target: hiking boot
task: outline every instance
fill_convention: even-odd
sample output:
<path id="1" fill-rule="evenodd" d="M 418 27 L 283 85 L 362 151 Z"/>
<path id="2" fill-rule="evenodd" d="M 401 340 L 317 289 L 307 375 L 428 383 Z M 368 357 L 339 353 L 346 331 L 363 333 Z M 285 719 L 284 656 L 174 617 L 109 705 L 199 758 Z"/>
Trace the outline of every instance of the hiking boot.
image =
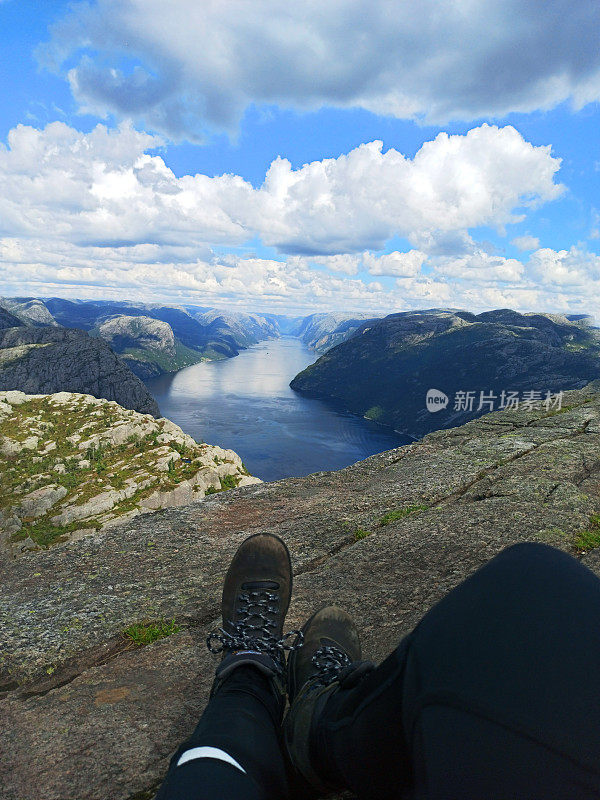
<path id="1" fill-rule="evenodd" d="M 295 630 L 283 636 L 283 626 L 292 591 L 292 575 L 290 555 L 285 543 L 275 535 L 261 533 L 249 537 L 240 546 L 233 558 L 224 581 L 222 599 L 222 627 L 207 636 L 207 646 L 211 653 L 224 653 L 217 671 L 211 692 L 211 698 L 232 671 L 242 665 L 251 665 L 270 678 L 282 710 L 285 703 L 285 651 L 301 646 L 302 634 Z"/>
<path id="2" fill-rule="evenodd" d="M 350 688 L 375 667 L 373 663 L 361 661 L 361 649 L 358 631 L 350 615 L 338 607 L 328 606 L 319 610 L 306 622 L 301 631 L 303 638 L 302 648 L 291 653 L 288 659 L 288 692 L 290 707 L 284 723 L 284 738 L 289 759 L 296 773 L 296 782 L 303 797 L 321 797 L 345 788 L 334 784 L 318 772 L 317 761 L 314 751 L 316 726 L 327 701 L 341 688 Z"/>

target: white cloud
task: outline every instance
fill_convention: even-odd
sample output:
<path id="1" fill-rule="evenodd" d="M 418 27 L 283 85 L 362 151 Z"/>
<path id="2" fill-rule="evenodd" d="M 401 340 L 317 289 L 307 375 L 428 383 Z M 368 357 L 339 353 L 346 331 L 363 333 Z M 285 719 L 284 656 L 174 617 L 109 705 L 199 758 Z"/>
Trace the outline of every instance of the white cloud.
<path id="1" fill-rule="evenodd" d="M 301 257 L 295 256 L 288 260 L 289 263 L 306 266 L 312 265 L 316 265 L 324 267 L 329 270 L 335 272 L 344 273 L 348 275 L 355 275 L 358 273 L 362 260 L 360 255 L 343 253 L 335 255 L 323 256 Z"/>
<path id="2" fill-rule="evenodd" d="M 191 253 L 170 251 L 178 260 L 170 260 L 164 251 L 160 263 L 156 262 L 156 246 L 114 247 L 85 247 L 64 243 L 49 243 L 45 240 L 0 238 L 0 294 L 100 298 L 124 298 L 136 300 L 159 300 L 171 302 L 195 302 L 212 305 L 224 304 L 264 310 L 310 310 L 338 308 L 343 310 L 365 308 L 385 313 L 401 299 L 388 295 L 381 283 L 363 281 L 311 269 L 304 259 L 292 258 L 288 261 L 206 253 L 204 258 L 194 258 Z"/>
<path id="3" fill-rule="evenodd" d="M 600 256 L 580 251 L 538 251 L 525 266 L 525 273 L 517 280 L 504 280 L 494 268 L 458 269 L 452 277 L 452 261 L 432 274 L 396 278 L 393 283 L 367 282 L 346 275 L 311 269 L 309 259 L 293 257 L 283 261 L 230 254 L 220 256 L 205 249 L 201 257 L 195 255 L 195 248 L 165 248 L 155 245 L 139 245 L 131 247 L 96 247 L 9 237 L 0 240 L 0 294 L 150 300 L 177 303 L 195 302 L 204 305 L 224 305 L 251 310 L 307 313 L 318 310 L 363 311 L 382 315 L 395 311 L 429 307 L 455 307 L 477 311 L 507 306 L 522 311 L 538 310 L 587 314 L 600 304 Z"/>
<path id="4" fill-rule="evenodd" d="M 579 289 L 593 293 L 597 291 L 600 284 L 600 256 L 573 245 L 569 250 L 556 251 L 549 248 L 541 248 L 531 255 L 528 264 L 528 273 L 535 279 L 546 285 L 553 285 L 565 288 Z"/>
<path id="5" fill-rule="evenodd" d="M 407 252 L 394 251 L 386 254 L 377 255 L 366 250 L 361 254 L 340 254 L 328 256 L 293 256 L 288 259 L 288 264 L 303 266 L 318 265 L 334 272 L 344 273 L 348 275 L 356 275 L 361 269 L 367 271 L 372 275 L 408 277 L 417 275 L 428 255 L 417 250 L 411 250 Z"/>
<path id="6" fill-rule="evenodd" d="M 579 248 L 568 251 L 536 250 L 525 265 L 496 253 L 490 245 L 473 241 L 468 229 L 487 224 L 499 227 L 521 217 L 520 209 L 558 197 L 563 188 L 553 181 L 560 164 L 547 147 L 532 147 L 514 128 L 478 127 L 461 136 L 441 135 L 424 145 L 411 160 L 393 149 L 383 154 L 380 143 L 366 144 L 338 158 L 314 162 L 293 171 L 286 160 L 276 159 L 258 189 L 238 176 L 174 175 L 160 156 L 149 156 L 147 149 L 161 146 L 160 140 L 125 125 L 114 131 L 100 126 L 86 135 L 58 122 L 40 130 L 20 125 L 9 133 L 8 146 L 0 146 L 0 292 L 7 294 L 126 297 L 285 310 L 333 309 L 378 312 L 436 305 L 482 308 L 504 305 L 580 311 L 600 300 L 600 258 Z M 213 248 L 235 250 L 255 238 L 284 252 L 282 259 L 250 257 L 233 252 L 216 255 Z M 382 253 L 383 245 L 397 235 L 411 241 L 412 249 Z M 575 287 L 575 296 L 567 298 L 568 287 Z"/>
<path id="7" fill-rule="evenodd" d="M 507 258 L 487 251 L 473 242 L 472 246 L 465 254 L 450 256 L 438 257 L 430 260 L 433 265 L 435 273 L 446 278 L 459 278 L 479 283 L 487 283 L 495 281 L 519 281 L 522 277 L 524 269 L 523 264 L 516 259 Z"/>
<path id="8" fill-rule="evenodd" d="M 67 73 L 74 93 L 82 107 L 100 115 L 111 112 L 125 118 L 142 119 L 146 124 L 175 138 L 199 138 L 207 127 L 233 129 L 248 104 L 272 104 L 309 110 L 323 106 L 362 107 L 381 114 L 440 123 L 453 119 L 499 118 L 509 112 L 549 108 L 570 99 L 577 108 L 600 98 L 600 4 L 585 0 L 548 0 L 542 3 L 532 0 L 433 0 L 389 2 L 385 0 L 313 0 L 284 4 L 277 0 L 222 0 L 205 4 L 191 0 L 99 0 L 94 4 L 78 2 L 55 27 L 41 58 L 54 65 L 75 64 Z M 123 69 L 123 59 L 134 66 Z"/>
<path id="9" fill-rule="evenodd" d="M 395 251 L 378 257 L 366 252 L 363 256 L 363 263 L 370 273 L 374 275 L 406 277 L 416 276 L 420 272 L 421 268 L 427 257 L 426 254 L 418 250 L 411 250 L 407 252 L 401 252 Z"/>
<path id="10" fill-rule="evenodd" d="M 482 125 L 463 136 L 440 134 L 432 141 L 425 143 L 411 160 L 392 148 L 383 154 L 381 141 L 364 144 L 340 158 L 313 162 L 293 171 L 287 160 L 278 158 L 272 163 L 260 192 L 260 202 L 256 207 L 264 221 L 252 220 L 252 227 L 262 226 L 263 241 L 287 251 L 349 252 L 361 249 L 381 249 L 385 241 L 395 234 L 406 237 L 421 248 L 421 240 L 437 231 L 459 231 L 480 225 L 502 226 L 523 219 L 513 211 L 520 206 L 532 206 L 558 197 L 564 188 L 552 182 L 561 160 L 552 157 L 549 147 L 533 147 L 513 128 Z"/>
<path id="11" fill-rule="evenodd" d="M 553 180 L 561 161 L 551 155 L 549 146 L 531 146 L 514 128 L 483 125 L 462 136 L 442 134 L 423 145 L 412 160 L 392 148 L 383 154 L 381 141 L 365 144 L 338 158 L 312 162 L 294 171 L 286 159 L 277 158 L 270 166 L 262 186 L 257 189 L 238 175 L 211 177 L 200 174 L 176 177 L 160 157 L 144 153 L 161 142 L 126 125 L 112 132 L 101 126 L 85 135 L 57 121 L 40 130 L 21 125 L 10 131 L 7 148 L 0 148 L 0 234 L 37 236 L 42 229 L 47 237 L 82 244 L 191 244 L 203 242 L 237 244 L 259 235 L 264 243 L 289 254 L 335 255 L 383 249 L 386 241 L 397 234 L 417 243 L 448 232 L 463 236 L 466 229 L 481 225 L 503 226 L 523 217 L 514 210 L 557 198 L 564 188 Z"/>
<path id="12" fill-rule="evenodd" d="M 522 251 L 527 251 L 536 250 L 539 246 L 539 240 L 538 238 L 528 234 L 522 236 L 516 237 L 510 241 L 518 249 Z"/>

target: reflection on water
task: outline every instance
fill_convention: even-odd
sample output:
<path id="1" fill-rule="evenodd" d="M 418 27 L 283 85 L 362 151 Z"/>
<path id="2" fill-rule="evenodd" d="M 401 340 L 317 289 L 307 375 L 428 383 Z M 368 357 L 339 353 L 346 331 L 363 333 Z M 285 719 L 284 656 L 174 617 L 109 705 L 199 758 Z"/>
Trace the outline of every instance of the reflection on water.
<path id="1" fill-rule="evenodd" d="M 408 439 L 362 418 L 336 410 L 321 401 L 302 397 L 290 389 L 288 384 L 295 375 L 317 358 L 296 338 L 284 338 L 263 342 L 242 352 L 237 357 L 218 362 L 206 362 L 146 382 L 164 416 L 172 420 L 194 438 L 234 450 L 240 455 L 249 471 L 264 480 L 274 480 L 291 476 L 302 476 L 316 471 L 338 469 L 374 454 L 407 443 Z"/>

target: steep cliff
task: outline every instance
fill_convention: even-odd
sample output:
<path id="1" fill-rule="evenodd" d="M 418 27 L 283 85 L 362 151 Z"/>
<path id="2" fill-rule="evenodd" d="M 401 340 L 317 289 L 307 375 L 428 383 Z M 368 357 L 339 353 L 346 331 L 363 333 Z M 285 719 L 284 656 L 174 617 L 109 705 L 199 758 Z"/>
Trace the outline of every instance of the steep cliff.
<path id="1" fill-rule="evenodd" d="M 600 575 L 600 385 L 600 381 L 580 391 L 567 392 L 560 411 L 509 410 L 487 415 L 460 428 L 436 432 L 415 444 L 377 455 L 340 471 L 234 489 L 208 497 L 201 503 L 139 516 L 130 522 L 82 539 L 24 555 L 6 565 L 0 587 L 0 621 L 3 633 L 3 657 L 0 668 L 5 694 L 0 703 L 0 735 L 3 746 L 0 782 L 3 800 L 151 800 L 176 745 L 192 731 L 207 699 L 217 660 L 206 651 L 205 637 L 218 621 L 223 574 L 237 546 L 251 533 L 267 530 L 281 535 L 290 547 L 295 574 L 294 594 L 285 629 L 296 627 L 320 605 L 334 602 L 348 609 L 359 623 L 365 656 L 380 661 L 438 599 L 506 546 L 526 540 L 548 542 L 572 554 Z M 150 645 L 135 645 L 146 631 Z"/>
<path id="2" fill-rule="evenodd" d="M 0 331 L 0 390 L 18 390 L 30 394 L 47 394 L 64 391 L 83 393 L 114 401 L 127 408 L 158 417 L 160 413 L 157 404 L 145 386 L 117 356 L 103 340 L 91 337 L 83 331 L 63 328 L 22 326 L 9 328 Z"/>
<path id="3" fill-rule="evenodd" d="M 200 322 L 215 339 L 221 338 L 225 339 L 230 338 L 238 348 L 246 348 L 262 340 L 279 337 L 279 327 L 273 322 L 257 314 L 248 314 L 211 308 L 208 312 L 194 314 L 195 318 Z"/>
<path id="4" fill-rule="evenodd" d="M 331 349 L 292 380 L 291 387 L 309 396 L 333 401 L 347 409 L 417 437 L 433 430 L 459 425 L 511 401 L 545 400 L 547 394 L 578 387 L 600 376 L 600 338 L 596 330 L 557 315 L 522 314 L 506 309 L 474 315 L 467 312 L 434 310 L 399 313 L 364 323 L 352 337 Z M 436 390 L 440 404 L 428 406 L 426 400 L 429 389 Z"/>
<path id="5" fill-rule="evenodd" d="M 21 320 L 26 324 L 46 326 L 57 326 L 58 324 L 48 310 L 43 301 L 33 298 L 13 298 L 1 298 L 0 302 L 2 306 Z"/>

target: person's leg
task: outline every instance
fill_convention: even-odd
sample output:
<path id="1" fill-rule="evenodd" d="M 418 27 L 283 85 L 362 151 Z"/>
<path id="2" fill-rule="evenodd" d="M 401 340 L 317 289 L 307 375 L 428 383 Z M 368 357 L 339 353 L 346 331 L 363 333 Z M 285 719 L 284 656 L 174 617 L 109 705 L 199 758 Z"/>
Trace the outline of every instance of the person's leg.
<path id="1" fill-rule="evenodd" d="M 600 579 L 570 556 L 544 545 L 527 544 L 510 547 L 446 596 L 382 664 L 351 688 L 332 684 L 326 700 L 315 717 L 310 731 L 312 766 L 329 786 L 352 789 L 362 798 L 401 797 L 456 798 L 600 798 L 600 697 L 595 676 L 600 668 Z"/>
<path id="2" fill-rule="evenodd" d="M 279 735 L 283 706 L 271 687 L 269 678 L 250 664 L 239 667 L 228 676 L 210 701 L 194 733 L 177 751 L 171 761 L 169 772 L 156 800 L 280 800 L 288 797 L 287 782 Z"/>
<path id="3" fill-rule="evenodd" d="M 301 644 L 301 637 L 296 636 L 295 646 L 287 644 L 288 638 L 298 632 L 283 636 L 283 624 L 291 597 L 292 575 L 289 553 L 282 540 L 269 534 L 257 534 L 246 539 L 235 554 L 224 581 L 222 604 L 223 627 L 209 635 L 207 644 L 212 653 L 223 653 L 223 659 L 217 669 L 209 703 L 194 733 L 176 752 L 156 800 L 286 800 L 288 796 L 286 769 L 280 742 L 280 730 L 285 702 L 285 651 Z"/>

